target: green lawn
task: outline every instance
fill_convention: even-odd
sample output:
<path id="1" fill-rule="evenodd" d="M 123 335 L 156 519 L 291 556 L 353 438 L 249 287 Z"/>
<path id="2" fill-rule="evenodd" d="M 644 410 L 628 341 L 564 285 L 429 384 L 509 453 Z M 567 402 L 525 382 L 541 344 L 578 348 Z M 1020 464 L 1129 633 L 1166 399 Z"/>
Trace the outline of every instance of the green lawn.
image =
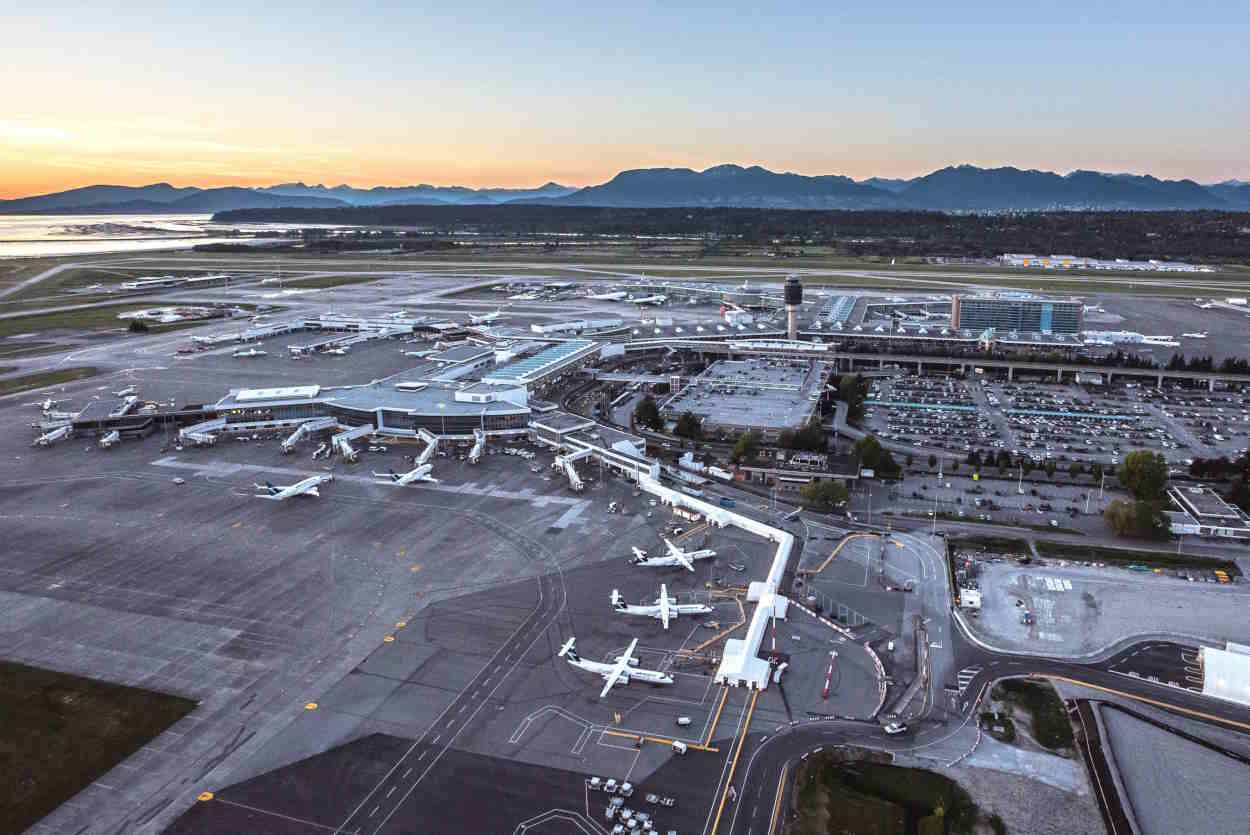
<path id="1" fill-rule="evenodd" d="M 197 704 L 187 699 L 0 661 L 0 782 L 0 832 L 23 832 L 191 711 Z"/>
<path id="2" fill-rule="evenodd" d="M 300 278 L 284 279 L 281 283 L 281 287 L 307 288 L 328 288 L 376 281 L 386 277 L 385 276 L 369 275 L 336 275 L 334 276 L 317 276 L 306 278 Z"/>
<path id="3" fill-rule="evenodd" d="M 59 370 L 0 379 L 0 396 L 69 382 L 94 376 L 98 370 L 93 367 L 73 367 Z M 9 367 L 8 371 L 14 370 Z"/>

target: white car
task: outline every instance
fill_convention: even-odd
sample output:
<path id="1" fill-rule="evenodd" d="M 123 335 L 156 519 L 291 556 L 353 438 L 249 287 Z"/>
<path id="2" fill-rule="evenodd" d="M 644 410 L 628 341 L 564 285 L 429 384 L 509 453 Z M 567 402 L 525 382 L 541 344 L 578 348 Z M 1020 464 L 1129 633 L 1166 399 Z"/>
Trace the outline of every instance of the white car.
<path id="1" fill-rule="evenodd" d="M 897 735 L 903 733 L 907 730 L 907 726 L 905 724 L 897 722 L 892 722 L 884 726 L 883 730 L 888 735 Z"/>

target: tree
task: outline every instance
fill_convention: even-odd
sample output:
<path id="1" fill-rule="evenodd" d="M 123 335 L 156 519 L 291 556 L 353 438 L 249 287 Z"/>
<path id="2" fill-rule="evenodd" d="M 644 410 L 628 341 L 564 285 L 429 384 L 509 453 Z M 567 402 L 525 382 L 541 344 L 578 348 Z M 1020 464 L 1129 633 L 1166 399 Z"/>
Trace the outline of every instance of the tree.
<path id="1" fill-rule="evenodd" d="M 950 466 L 950 470 L 952 473 L 958 471 L 960 465 L 958 459 L 952 459 Z"/>
<path id="2" fill-rule="evenodd" d="M 895 476 L 899 471 L 899 467 L 888 450 L 881 445 L 878 439 L 871 435 L 867 435 L 856 442 L 854 449 L 859 458 L 863 468 L 870 469 L 883 476 Z"/>
<path id="3" fill-rule="evenodd" d="M 822 510 L 831 510 L 846 502 L 849 496 L 847 488 L 840 482 L 832 480 L 818 481 L 814 480 L 804 486 L 801 490 L 801 496 L 806 504 Z"/>
<path id="4" fill-rule="evenodd" d="M 857 423 L 862 420 L 864 412 L 864 402 L 866 395 L 864 381 L 859 375 L 850 374 L 840 377 L 838 391 L 838 399 L 847 403 L 847 423 Z"/>
<path id="5" fill-rule="evenodd" d="M 1053 478 L 1057 468 L 1054 460 L 1048 458 L 1045 462 L 1044 469 L 1048 478 Z"/>
<path id="6" fill-rule="evenodd" d="M 1166 539 L 1171 533 L 1170 518 L 1164 513 L 1162 501 L 1135 501 L 1131 502 L 1117 499 L 1110 504 L 1104 513 L 1104 517 L 1116 535 L 1156 539 Z"/>
<path id="7" fill-rule="evenodd" d="M 910 468 L 914 462 L 914 455 L 909 452 L 905 458 L 905 462 L 906 466 Z"/>
<path id="8" fill-rule="evenodd" d="M 1033 460 L 1027 457 L 1023 457 L 1020 462 L 1020 467 L 1024 475 L 1030 474 L 1034 467 Z"/>
<path id="9" fill-rule="evenodd" d="M 1120 468 L 1118 477 L 1121 484 L 1127 489 L 1140 501 L 1155 501 L 1164 498 L 1169 474 L 1167 462 L 1162 455 L 1144 450 L 1139 450 L 1128 454 L 1124 459 Z"/>
<path id="10" fill-rule="evenodd" d="M 149 327 L 146 322 L 140 319 L 132 319 L 128 326 L 128 331 L 132 333 L 149 333 Z"/>
<path id="11" fill-rule="evenodd" d="M 664 422 L 659 412 L 657 401 L 650 395 L 646 395 L 635 409 L 633 417 L 636 424 L 658 431 L 663 429 Z"/>
<path id="12" fill-rule="evenodd" d="M 685 437 L 697 440 L 702 437 L 702 428 L 701 421 L 693 412 L 687 411 L 679 416 L 676 422 L 674 433 L 679 436 Z"/>
<path id="13" fill-rule="evenodd" d="M 754 432 L 749 432 L 739 435 L 731 454 L 732 460 L 736 463 L 746 460 L 752 460 L 756 455 L 759 448 L 759 436 Z"/>
<path id="14" fill-rule="evenodd" d="M 1101 481 L 1104 473 L 1104 469 L 1102 463 L 1094 462 L 1091 466 L 1090 472 L 1092 477 L 1097 481 Z"/>
<path id="15" fill-rule="evenodd" d="M 930 454 L 928 458 L 928 465 L 929 469 L 934 469 L 937 465 L 937 458 L 935 454 Z"/>
<path id="16" fill-rule="evenodd" d="M 1084 471 L 1082 464 L 1074 461 L 1068 468 L 1068 473 L 1071 481 L 1075 481 Z"/>

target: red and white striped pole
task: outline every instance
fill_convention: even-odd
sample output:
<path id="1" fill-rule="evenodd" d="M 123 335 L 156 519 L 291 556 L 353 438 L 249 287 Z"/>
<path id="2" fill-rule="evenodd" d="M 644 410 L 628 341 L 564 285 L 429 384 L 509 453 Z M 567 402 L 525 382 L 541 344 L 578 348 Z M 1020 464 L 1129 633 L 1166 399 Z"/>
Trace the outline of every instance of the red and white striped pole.
<path id="1" fill-rule="evenodd" d="M 832 674 L 836 657 L 836 651 L 831 651 L 830 654 L 831 658 L 827 673 L 826 680 L 822 697 L 823 698 L 827 699 L 830 691 Z"/>

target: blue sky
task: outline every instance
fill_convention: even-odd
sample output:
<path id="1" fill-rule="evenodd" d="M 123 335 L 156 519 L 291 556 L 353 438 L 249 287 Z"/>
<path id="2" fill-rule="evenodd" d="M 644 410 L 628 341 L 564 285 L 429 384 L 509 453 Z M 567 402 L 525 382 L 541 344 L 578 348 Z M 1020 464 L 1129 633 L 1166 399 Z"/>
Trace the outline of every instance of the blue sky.
<path id="1" fill-rule="evenodd" d="M 132 3 L 119 10 L 51 3 L 0 10 L 0 29 L 5 33 L 6 105 L 0 115 L 0 196 L 95 183 L 255 184 L 298 179 L 327 182 L 533 185 L 552 180 L 575 184 L 600 182 L 622 168 L 736 162 L 812 174 L 914 176 L 948 164 L 1014 165 L 1062 171 L 1090 168 L 1199 179 L 1250 178 L 1250 14 L 1243 3 L 1047 3 L 1006 9 L 1000 4 L 795 4 L 774 11 L 759 4 L 644 4 L 597 10 L 570 4 L 461 3 L 454 8 L 413 3 L 322 9 L 283 3 L 167 6 Z"/>

